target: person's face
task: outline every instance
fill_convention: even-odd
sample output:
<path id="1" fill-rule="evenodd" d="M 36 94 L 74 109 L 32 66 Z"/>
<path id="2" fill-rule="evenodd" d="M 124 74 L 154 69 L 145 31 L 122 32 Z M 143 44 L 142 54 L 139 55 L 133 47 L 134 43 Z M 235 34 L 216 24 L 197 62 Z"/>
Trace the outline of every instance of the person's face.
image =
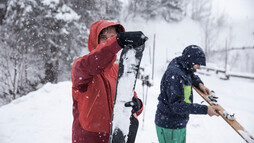
<path id="1" fill-rule="evenodd" d="M 199 64 L 195 64 L 193 67 L 195 70 L 200 69 L 200 65 Z"/>
<path id="2" fill-rule="evenodd" d="M 113 27 L 109 27 L 109 28 L 105 30 L 105 32 L 100 35 L 99 40 L 99 44 L 105 43 L 106 41 L 107 40 L 117 34 L 116 29 Z"/>

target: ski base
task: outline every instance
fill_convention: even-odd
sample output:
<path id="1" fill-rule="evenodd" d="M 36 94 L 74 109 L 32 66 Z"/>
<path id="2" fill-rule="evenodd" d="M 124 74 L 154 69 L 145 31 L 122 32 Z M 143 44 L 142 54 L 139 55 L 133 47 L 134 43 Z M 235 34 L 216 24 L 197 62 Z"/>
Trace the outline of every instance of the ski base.
<path id="1" fill-rule="evenodd" d="M 134 143 L 138 127 L 138 122 L 131 111 L 133 107 L 125 107 L 125 103 L 131 101 L 134 94 L 135 85 L 141 60 L 145 46 L 146 45 L 141 45 L 141 46 L 133 48 L 134 47 L 125 47 L 122 52 L 120 58 L 118 73 L 116 89 L 115 96 L 114 106 L 112 118 L 111 130 L 110 139 L 110 143 Z"/>

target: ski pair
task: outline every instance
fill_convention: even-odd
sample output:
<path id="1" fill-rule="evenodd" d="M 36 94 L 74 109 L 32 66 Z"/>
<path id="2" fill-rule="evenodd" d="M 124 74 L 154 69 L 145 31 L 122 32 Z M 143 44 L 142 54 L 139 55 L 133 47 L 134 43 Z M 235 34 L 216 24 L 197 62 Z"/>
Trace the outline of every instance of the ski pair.
<path id="1" fill-rule="evenodd" d="M 228 114 L 224 108 L 220 105 L 218 104 L 217 99 L 214 92 L 211 92 L 211 95 L 204 94 L 204 93 L 195 87 L 193 87 L 196 91 L 208 104 L 212 106 L 216 106 L 219 107 L 220 110 L 217 112 L 231 127 L 244 139 L 247 143 L 251 143 L 254 142 L 254 140 L 253 136 L 251 136 L 237 120 L 236 121 L 234 115 L 232 115 Z M 216 98 L 216 103 L 215 101 Z M 214 100 L 211 100 L 212 99 Z"/>

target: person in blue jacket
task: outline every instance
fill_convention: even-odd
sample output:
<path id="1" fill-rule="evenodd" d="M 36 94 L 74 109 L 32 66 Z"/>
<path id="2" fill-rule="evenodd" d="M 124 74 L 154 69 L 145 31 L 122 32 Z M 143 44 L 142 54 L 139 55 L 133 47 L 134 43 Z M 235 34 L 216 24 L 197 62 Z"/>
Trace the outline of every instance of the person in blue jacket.
<path id="1" fill-rule="evenodd" d="M 182 53 L 182 56 L 177 57 L 170 62 L 162 78 L 161 82 L 160 93 L 158 99 L 159 100 L 156 113 L 155 120 L 156 127 L 158 139 L 160 143 L 186 143 L 186 126 L 188 122 L 189 118 L 189 114 L 207 114 L 211 116 L 215 115 L 218 116 L 215 110 L 219 109 L 215 106 L 209 106 L 197 104 L 193 102 L 192 86 L 195 86 L 206 94 L 210 94 L 210 89 L 206 88 L 201 80 L 198 76 L 193 73 L 200 68 L 200 65 L 206 66 L 206 60 L 205 55 L 202 49 L 198 46 L 194 45 L 189 45 L 191 46 L 186 47 Z"/>

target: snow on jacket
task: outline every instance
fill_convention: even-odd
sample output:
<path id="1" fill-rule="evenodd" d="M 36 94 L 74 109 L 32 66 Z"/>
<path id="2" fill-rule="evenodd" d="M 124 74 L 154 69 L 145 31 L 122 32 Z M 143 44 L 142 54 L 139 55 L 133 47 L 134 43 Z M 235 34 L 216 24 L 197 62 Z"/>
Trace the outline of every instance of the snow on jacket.
<path id="1" fill-rule="evenodd" d="M 116 57 L 116 53 L 122 49 L 118 44 L 116 39 L 116 35 L 110 38 L 104 43 L 98 44 L 100 32 L 105 28 L 110 26 L 117 25 L 121 26 L 124 32 L 124 27 L 118 23 L 110 21 L 102 20 L 103 21 L 98 21 L 92 24 L 88 41 L 88 48 L 90 53 L 86 55 L 75 60 L 72 70 L 72 74 L 71 74 L 73 86 L 72 85 L 73 103 L 73 115 L 74 119 L 73 124 L 73 142 L 85 142 L 98 142 L 107 141 L 109 138 L 113 108 L 118 68 L 118 65 L 114 64 Z M 141 110 L 136 113 L 140 114 L 142 110 Z M 97 139 L 99 135 L 101 140 Z"/>
<path id="2" fill-rule="evenodd" d="M 194 74 L 194 69 L 191 67 L 195 64 L 205 65 L 205 59 L 204 55 L 197 52 L 201 49 L 195 50 L 191 49 L 190 51 L 183 51 L 183 55 L 172 60 L 168 66 L 166 71 L 163 76 L 161 82 L 161 92 L 158 98 L 159 102 L 157 108 L 155 120 L 155 124 L 161 127 L 175 129 L 185 128 L 187 123 L 189 119 L 189 114 L 207 114 L 207 106 L 193 103 L 192 85 L 196 87 L 202 82 L 198 76 Z"/>

